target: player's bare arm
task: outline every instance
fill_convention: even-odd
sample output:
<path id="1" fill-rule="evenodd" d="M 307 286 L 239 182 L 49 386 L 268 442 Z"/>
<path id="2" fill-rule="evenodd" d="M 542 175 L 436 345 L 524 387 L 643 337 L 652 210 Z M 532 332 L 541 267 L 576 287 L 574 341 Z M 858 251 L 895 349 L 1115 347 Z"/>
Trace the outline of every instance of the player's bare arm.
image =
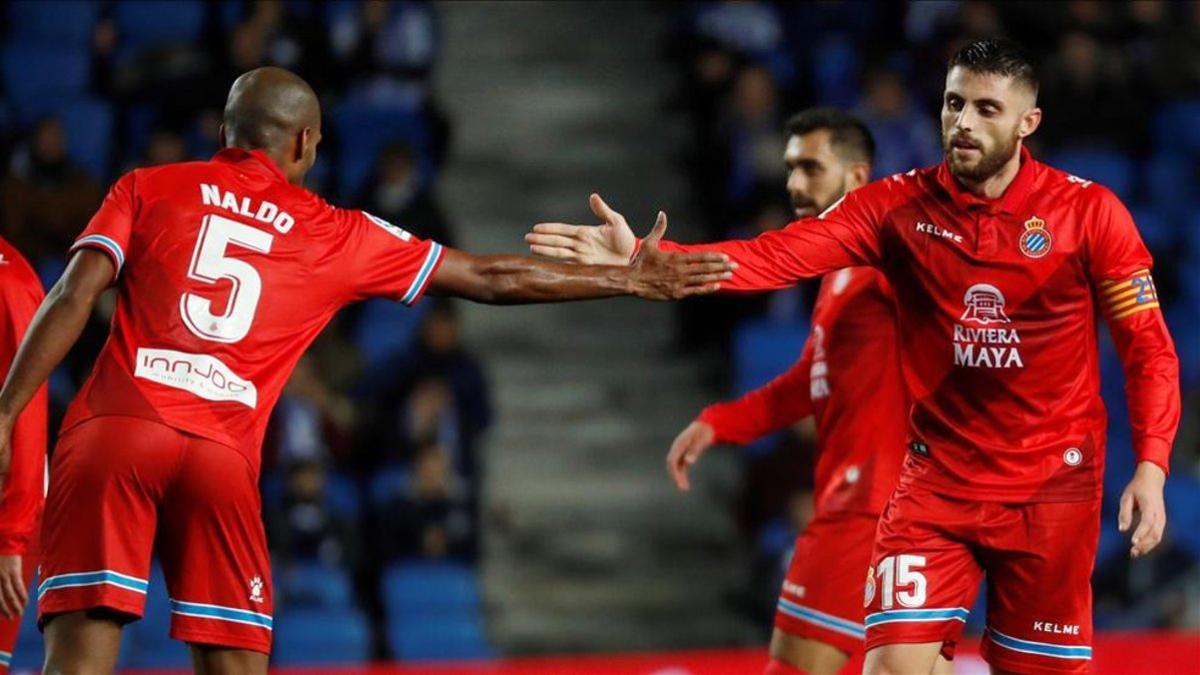
<path id="1" fill-rule="evenodd" d="M 11 458 L 11 436 L 15 420 L 75 343 L 82 331 L 97 299 L 112 283 L 115 269 L 110 259 L 105 254 L 92 250 L 83 250 L 74 255 L 64 274 L 50 291 L 31 323 L 27 334 L 16 356 L 0 394 L 0 477 L 6 476 Z"/>
<path id="2" fill-rule="evenodd" d="M 631 263 L 626 257 L 618 264 L 576 265 L 544 261 L 521 256 L 478 256 L 459 251 L 449 250 L 431 285 L 431 293 L 453 295 L 488 304 L 516 304 L 601 298 L 628 295 L 654 300 L 671 300 L 718 291 L 721 282 L 731 277 L 733 268 L 726 256 L 719 254 L 675 254 L 662 251 L 658 245 L 666 231 L 666 216 L 660 213 L 658 222 Z"/>

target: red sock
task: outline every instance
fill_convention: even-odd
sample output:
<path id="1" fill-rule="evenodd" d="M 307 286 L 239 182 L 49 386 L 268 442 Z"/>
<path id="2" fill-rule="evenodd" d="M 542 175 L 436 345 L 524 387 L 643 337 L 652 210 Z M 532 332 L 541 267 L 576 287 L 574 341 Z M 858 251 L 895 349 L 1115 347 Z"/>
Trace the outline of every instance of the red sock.
<path id="1" fill-rule="evenodd" d="M 783 661 L 772 658 L 769 662 L 765 670 L 763 675 L 807 675 L 806 671 L 804 671 Z"/>

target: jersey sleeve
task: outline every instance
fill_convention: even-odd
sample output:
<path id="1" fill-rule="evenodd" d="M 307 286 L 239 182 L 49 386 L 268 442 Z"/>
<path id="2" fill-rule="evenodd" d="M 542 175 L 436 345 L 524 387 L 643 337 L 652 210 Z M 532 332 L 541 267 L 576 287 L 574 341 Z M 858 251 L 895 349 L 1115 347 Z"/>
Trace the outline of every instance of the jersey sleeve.
<path id="1" fill-rule="evenodd" d="M 82 248 L 94 248 L 110 256 L 114 266 L 114 279 L 118 277 L 125 262 L 136 212 L 135 171 L 124 175 L 113 184 L 99 209 L 94 215 L 83 232 L 76 240 L 70 250 L 71 254 Z"/>
<path id="2" fill-rule="evenodd" d="M 792 286 L 799 280 L 814 277 L 846 267 L 859 266 L 880 266 L 882 259 L 882 224 L 896 188 L 890 184 L 894 178 L 870 184 L 849 193 L 819 216 L 796 221 L 779 230 L 770 231 L 748 240 L 734 240 L 708 244 L 686 245 L 664 242 L 661 248 L 682 252 L 715 251 L 727 254 L 738 266 L 730 280 L 721 283 L 721 292 L 748 292 L 772 290 Z"/>
<path id="3" fill-rule="evenodd" d="M 444 246 L 429 240 L 421 240 L 405 230 L 365 211 L 340 211 L 347 220 L 350 233 L 348 250 L 352 298 L 386 297 L 411 305 L 415 304 L 424 293 L 443 258 Z"/>
<path id="4" fill-rule="evenodd" d="M 1161 311 L 1151 271 L 1152 259 L 1141 239 L 1129 212 L 1114 195 L 1105 190 L 1090 222 L 1094 229 L 1090 233 L 1089 275 L 1096 290 L 1098 304 L 1106 319 L 1124 369 L 1126 395 L 1133 435 L 1133 446 L 1138 461 L 1150 461 L 1168 471 L 1169 455 L 1180 420 L 1179 364 L 1174 345 Z"/>
<path id="5" fill-rule="evenodd" d="M 711 425 L 717 442 L 746 445 L 764 436 L 796 423 L 812 414 L 809 384 L 813 350 L 810 336 L 799 360 L 789 369 L 764 386 L 749 392 L 735 400 L 718 403 L 704 409 L 698 419 Z"/>
<path id="6" fill-rule="evenodd" d="M 43 385 L 18 418 L 13 429 L 10 471 L 4 482 L 0 505 L 0 555 L 21 555 L 25 553 L 34 530 L 37 526 L 44 501 L 44 474 L 48 435 L 48 387 Z M 41 300 L 41 289 L 31 287 L 37 280 L 31 279 L 4 280 L 0 292 L 0 378 L 6 377 L 25 332 Z"/>

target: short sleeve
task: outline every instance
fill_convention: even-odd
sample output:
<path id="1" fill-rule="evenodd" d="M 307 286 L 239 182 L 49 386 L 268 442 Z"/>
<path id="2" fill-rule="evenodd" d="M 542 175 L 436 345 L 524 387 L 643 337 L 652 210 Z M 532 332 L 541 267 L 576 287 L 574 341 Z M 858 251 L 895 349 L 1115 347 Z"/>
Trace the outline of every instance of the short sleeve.
<path id="1" fill-rule="evenodd" d="M 70 249 L 71 254 L 84 247 L 100 250 L 111 258 L 115 269 L 114 278 L 118 277 L 125 262 L 136 212 L 135 171 L 126 174 L 113 184 L 99 209 L 92 218 L 82 234 L 78 237 Z"/>
<path id="2" fill-rule="evenodd" d="M 375 297 L 386 297 L 410 305 L 415 304 L 425 292 L 443 258 L 444 246 L 429 240 L 421 240 L 403 229 L 363 211 L 352 210 L 342 212 L 349 221 L 350 240 L 347 252 L 352 258 L 352 296 L 356 299 Z"/>
<path id="3" fill-rule="evenodd" d="M 1091 280 L 1096 287 L 1101 308 L 1110 321 L 1120 320 L 1139 312 L 1160 307 L 1151 272 L 1153 261 L 1138 232 L 1130 213 L 1114 194 L 1104 189 L 1090 213 L 1089 252 L 1088 269 Z"/>

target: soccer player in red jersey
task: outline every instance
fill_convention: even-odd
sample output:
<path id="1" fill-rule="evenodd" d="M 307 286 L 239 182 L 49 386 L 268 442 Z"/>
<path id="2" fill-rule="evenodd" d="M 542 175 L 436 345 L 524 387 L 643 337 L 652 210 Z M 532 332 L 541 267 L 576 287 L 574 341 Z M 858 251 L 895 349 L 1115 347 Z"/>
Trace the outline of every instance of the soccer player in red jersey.
<path id="1" fill-rule="evenodd" d="M 1018 46 L 1001 39 L 967 44 L 949 62 L 941 115 L 946 159 L 941 165 L 889 177 L 854 191 L 817 218 L 803 219 L 753 239 L 671 249 L 727 252 L 739 266 L 723 290 L 745 292 L 775 289 L 847 266 L 874 266 L 884 273 L 896 294 L 902 367 L 913 402 L 900 481 L 881 517 L 866 584 L 867 673 L 928 673 L 959 638 L 982 574 L 988 578 L 988 617 L 983 653 L 995 672 L 1087 672 L 1091 656 L 1091 577 L 1098 538 L 1107 415 L 1099 392 L 1097 318 L 1104 316 L 1124 367 L 1137 468 L 1120 501 L 1119 528 L 1132 533 L 1131 556 L 1144 556 L 1160 542 L 1166 520 L 1162 490 L 1180 414 L 1178 361 L 1157 300 L 1149 255 L 1125 206 L 1106 187 L 1037 162 L 1022 143 L 1040 124 L 1035 70 Z M 602 229 L 549 223 L 534 230 L 627 257 L 636 243 L 612 237 L 612 220 Z"/>
<path id="2" fill-rule="evenodd" d="M 48 395 L 46 386 L 42 386 L 12 427 L 12 452 L 5 464 L 0 464 L 3 486 L 0 496 L 0 616 L 0 675 L 8 672 L 27 598 L 27 590 L 38 564 L 39 532 L 45 487 L 45 461 L 48 438 Z M 32 268 L 14 247 L 0 237 L 0 378 L 7 374 L 23 337 L 44 296 L 40 281 Z"/>
<path id="3" fill-rule="evenodd" d="M 812 315 L 812 330 L 798 362 L 776 379 L 736 400 L 710 405 L 674 440 L 666 463 L 679 488 L 688 489 L 687 470 L 714 443 L 746 444 L 812 416 L 816 422 L 818 449 L 814 486 L 815 516 L 797 539 L 776 610 L 767 675 L 838 672 L 854 654 L 861 654 L 865 632 L 861 585 L 864 569 L 869 565 L 878 517 L 896 484 L 904 454 L 904 435 L 909 404 L 900 369 L 894 296 L 882 273 L 868 267 L 850 267 L 825 275 Z M 785 161 L 788 171 L 787 190 L 797 218 L 813 217 L 870 180 L 875 144 L 863 122 L 838 109 L 818 108 L 802 112 L 789 120 Z"/>
<path id="4" fill-rule="evenodd" d="M 262 67 L 235 81 L 225 107 L 221 151 L 211 160 L 135 170 L 119 179 L 73 248 L 73 258 L 34 320 L 0 395 L 0 438 L 5 449 L 14 420 L 77 338 L 98 294 L 115 283 L 119 295 L 110 338 L 67 414 L 53 460 L 43 533 L 44 554 L 38 595 L 40 620 L 46 629 L 47 672 L 109 672 L 115 667 L 122 625 L 142 613 L 152 552 L 159 554 L 171 598 L 172 636 L 189 643 L 199 673 L 266 673 L 272 626 L 270 571 L 257 488 L 261 442 L 271 410 L 299 357 L 339 308 L 363 298 L 383 295 L 411 305 L 427 291 L 492 303 L 520 303 L 630 295 L 663 299 L 713 291 L 730 270 L 724 254 L 674 255 L 652 249 L 633 267 L 578 267 L 513 256 L 475 256 L 423 240 L 368 213 L 334 208 L 301 186 L 320 141 L 320 108 L 315 94 L 303 80 L 286 70 Z"/>

